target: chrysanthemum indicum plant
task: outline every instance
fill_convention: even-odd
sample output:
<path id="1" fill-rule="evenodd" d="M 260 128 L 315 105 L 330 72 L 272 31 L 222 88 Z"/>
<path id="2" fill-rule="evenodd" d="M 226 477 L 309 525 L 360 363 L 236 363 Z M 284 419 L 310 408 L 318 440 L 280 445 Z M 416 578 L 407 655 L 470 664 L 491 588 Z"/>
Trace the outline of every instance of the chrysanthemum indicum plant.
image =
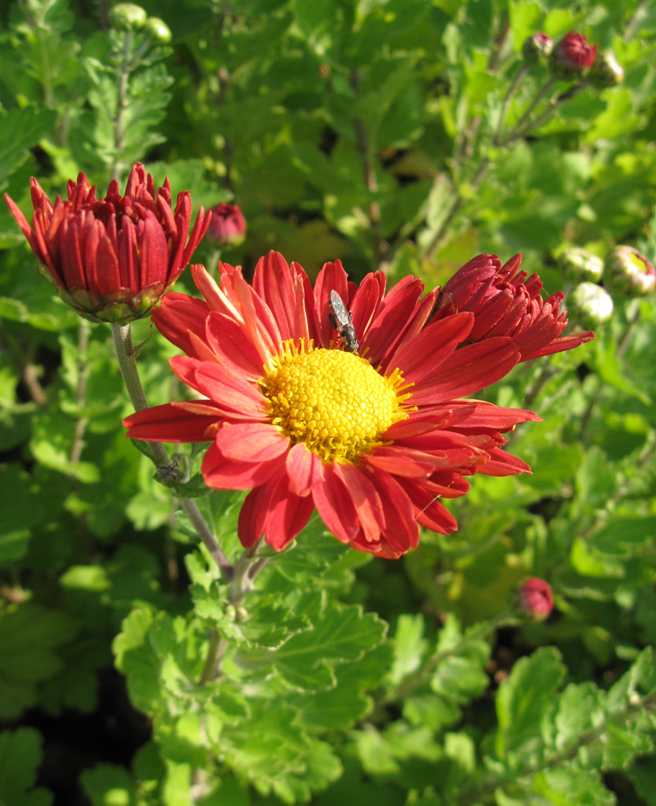
<path id="1" fill-rule="evenodd" d="M 238 268 L 219 263 L 220 284 L 199 264 L 191 269 L 203 300 L 175 292 L 168 295 L 152 318 L 160 332 L 186 354 L 171 360 L 172 369 L 190 390 L 192 398 L 140 411 L 125 420 L 130 438 L 148 441 L 209 443 L 201 468 L 206 485 L 216 489 L 250 490 L 240 512 L 238 532 L 242 545 L 250 549 L 262 540 L 282 552 L 300 534 L 315 508 L 334 537 L 355 549 L 393 560 L 418 545 L 420 526 L 446 535 L 458 527 L 442 500 L 465 495 L 473 474 L 504 476 L 531 471 L 523 461 L 504 451 L 504 435 L 521 422 L 540 419 L 531 411 L 499 407 L 469 396 L 502 379 L 519 362 L 570 349 L 593 338 L 592 332 L 561 335 L 568 324 L 560 293 L 543 301 L 539 278 L 519 271 L 519 255 L 503 266 L 496 256 L 481 255 L 464 266 L 445 287 L 425 294 L 421 280 L 408 276 L 387 292 L 383 273 L 368 274 L 359 286 L 353 285 L 339 261 L 324 265 L 313 288 L 303 269 L 274 252 L 258 261 L 251 286 Z"/>

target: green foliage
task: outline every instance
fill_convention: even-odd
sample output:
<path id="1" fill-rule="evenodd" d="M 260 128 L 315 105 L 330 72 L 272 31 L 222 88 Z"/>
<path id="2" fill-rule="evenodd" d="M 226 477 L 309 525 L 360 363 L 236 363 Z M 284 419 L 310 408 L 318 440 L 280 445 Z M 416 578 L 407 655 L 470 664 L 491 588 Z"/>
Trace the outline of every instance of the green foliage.
<path id="1" fill-rule="evenodd" d="M 476 476 L 467 498 L 445 501 L 460 527 L 450 536 L 424 533 L 419 548 L 397 563 L 348 550 L 325 531 L 316 514 L 297 541 L 279 556 L 267 547 L 244 553 L 235 532 L 245 493 L 209 491 L 199 471 L 206 445 L 176 446 L 175 468 L 157 475 L 146 447 L 128 442 L 120 421 L 131 412 L 107 327 L 82 323 L 39 275 L 14 219 L 5 207 L 0 213 L 0 715 L 0 806 L 43 806 L 68 795 L 47 778 L 53 760 L 42 763 L 42 721 L 57 727 L 64 777 L 94 806 L 253 806 L 282 803 L 444 806 L 655 804 L 656 484 L 655 466 L 656 314 L 652 300 L 614 300 L 616 312 L 591 345 L 517 367 L 505 381 L 479 395 L 502 406 L 535 408 L 543 422 L 519 425 L 507 447 L 532 466 L 533 474 L 506 478 Z M 0 185 L 30 218 L 30 175 L 54 198 L 83 169 L 103 196 L 112 177 L 123 183 L 133 162 L 143 160 L 160 185 L 169 176 L 173 195 L 190 189 L 195 209 L 234 200 L 249 222 L 245 243 L 222 251 L 204 241 L 193 258 L 213 270 L 219 257 L 250 272 L 261 255 L 274 247 L 315 275 L 325 261 L 340 258 L 354 280 L 381 268 L 390 285 L 412 272 L 433 288 L 478 252 L 523 253 L 526 272 L 539 271 L 548 295 L 563 287 L 556 260 L 567 246 L 580 246 L 602 258 L 616 245 L 628 241 L 655 262 L 655 12 L 649 3 L 476 0 L 189 0 L 143 5 L 172 29 L 170 47 L 142 31 L 109 28 L 105 8 L 85 0 L 12 0 L 0 13 Z M 541 30 L 555 39 L 576 30 L 615 54 L 626 75 L 622 86 L 606 89 L 549 80 L 547 65 L 522 66 L 522 43 Z M 151 406 L 182 397 L 166 362 L 177 350 L 141 320 L 133 326 L 140 373 Z M 98 735 L 116 724 L 124 756 L 91 758 L 80 773 L 75 742 L 64 734 L 70 716 L 90 721 Z M 558 611 L 543 623 L 522 622 L 511 606 L 516 585 L 533 574 L 552 585 Z M 236 572 L 225 580 L 180 504 L 196 504 Z M 177 289 L 196 294 L 187 271 Z"/>
<path id="2" fill-rule="evenodd" d="M 44 788 L 33 786 L 36 780 L 37 770 L 42 755 L 41 748 L 42 740 L 40 734 L 35 729 L 22 727 L 16 730 L 0 732 L 0 803 L 15 806 L 49 806 L 52 802 L 52 795 Z"/>

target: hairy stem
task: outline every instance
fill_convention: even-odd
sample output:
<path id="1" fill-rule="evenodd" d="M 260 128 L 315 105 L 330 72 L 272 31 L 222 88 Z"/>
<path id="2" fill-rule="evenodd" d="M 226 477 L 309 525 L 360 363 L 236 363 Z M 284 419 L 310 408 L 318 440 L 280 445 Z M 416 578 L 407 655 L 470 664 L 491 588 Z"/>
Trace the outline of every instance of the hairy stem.
<path id="1" fill-rule="evenodd" d="M 135 358 L 135 353 L 132 345 L 130 324 L 122 325 L 115 323 L 111 325 L 115 349 L 123 379 L 135 410 L 140 411 L 148 407 L 147 402 L 139 376 Z M 224 578 L 231 579 L 234 572 L 234 568 L 221 549 L 194 500 L 193 499 L 179 499 L 179 504 L 190 520 L 199 538 L 204 544 L 219 567 Z M 151 456 L 157 467 L 169 464 L 168 454 L 162 443 L 153 442 L 148 444 Z"/>
<path id="2" fill-rule="evenodd" d="M 495 791 L 501 787 L 511 784 L 520 784 L 522 779 L 529 778 L 544 770 L 551 769 L 575 758 L 581 749 L 603 741 L 609 729 L 611 720 L 607 718 L 603 723 L 580 734 L 576 740 L 561 750 L 553 753 L 543 759 L 530 763 L 523 768 L 504 775 L 492 775 L 473 786 L 467 787 L 451 802 L 457 806 L 464 806 L 490 801 L 494 796 Z M 626 724 L 631 717 L 647 709 L 653 709 L 656 699 L 656 694 L 651 694 L 642 698 L 636 696 L 622 711 L 611 715 L 613 724 Z"/>

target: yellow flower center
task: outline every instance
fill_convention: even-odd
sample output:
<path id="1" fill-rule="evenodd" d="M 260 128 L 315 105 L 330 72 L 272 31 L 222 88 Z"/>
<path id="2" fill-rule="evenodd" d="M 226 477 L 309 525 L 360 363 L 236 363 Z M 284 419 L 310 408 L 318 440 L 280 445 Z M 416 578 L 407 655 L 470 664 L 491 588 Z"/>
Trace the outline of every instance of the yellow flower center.
<path id="1" fill-rule="evenodd" d="M 320 456 L 324 463 L 342 462 L 357 463 L 361 454 L 370 451 L 376 446 L 382 444 L 381 437 L 393 423 L 408 418 L 409 406 L 404 402 L 411 397 L 410 392 L 402 393 L 412 384 L 405 384 L 401 371 L 396 369 L 387 376 L 381 374 L 362 356 L 336 349 L 314 349 L 311 341 L 307 350 L 303 341 L 298 346 L 290 340 L 283 344 L 283 352 L 273 359 L 260 384 L 268 401 L 268 413 L 272 423 L 294 443 L 303 442 L 307 448 Z"/>

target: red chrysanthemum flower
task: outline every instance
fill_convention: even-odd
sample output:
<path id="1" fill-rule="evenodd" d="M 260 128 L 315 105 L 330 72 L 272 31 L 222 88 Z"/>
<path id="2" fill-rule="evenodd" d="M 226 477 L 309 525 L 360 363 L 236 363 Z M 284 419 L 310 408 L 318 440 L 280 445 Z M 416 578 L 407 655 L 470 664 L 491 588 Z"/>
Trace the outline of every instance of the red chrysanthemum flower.
<path id="1" fill-rule="evenodd" d="M 237 246 L 244 241 L 246 233 L 246 221 L 239 207 L 228 203 L 221 203 L 210 208 L 210 221 L 206 236 L 220 245 L 228 245 Z"/>
<path id="2" fill-rule="evenodd" d="M 552 592 L 550 585 L 544 580 L 535 577 L 528 579 L 522 584 L 517 592 L 516 604 L 521 613 L 536 621 L 541 621 L 546 619 L 551 614 L 554 604 Z"/>
<path id="3" fill-rule="evenodd" d="M 598 45 L 589 43 L 584 35 L 572 32 L 564 36 L 555 46 L 551 54 L 551 63 L 556 72 L 568 78 L 584 75 L 594 63 L 598 49 Z"/>
<path id="4" fill-rule="evenodd" d="M 525 463 L 503 452 L 503 434 L 522 421 L 540 419 L 530 411 L 502 408 L 474 399 L 459 399 L 500 380 L 519 362 L 520 353 L 512 338 L 496 337 L 464 346 L 476 321 L 472 312 L 458 313 L 429 322 L 437 292 L 421 297 L 424 285 L 417 278 L 404 278 L 386 295 L 384 274 L 369 274 L 358 288 L 349 281 L 339 261 L 324 265 L 313 290 L 304 269 L 273 252 L 258 262 L 251 287 L 238 269 L 220 263 L 220 288 L 201 265 L 191 270 L 205 301 L 174 292 L 167 296 L 153 318 L 159 330 L 188 355 L 171 359 L 172 370 L 204 399 L 169 404 L 138 412 L 126 420 L 130 438 L 170 442 L 213 441 L 203 459 L 202 472 L 209 487 L 224 489 L 252 489 L 240 511 L 239 538 L 248 548 L 263 536 L 276 550 L 283 550 L 302 529 L 315 508 L 337 539 L 359 550 L 395 559 L 417 545 L 420 525 L 445 535 L 458 527 L 439 499 L 463 496 L 470 486 L 464 477 L 472 474 L 507 475 L 531 471 Z M 359 354 L 344 351 L 329 318 L 329 300 L 334 289 L 349 308 L 360 345 Z"/>
<path id="5" fill-rule="evenodd" d="M 138 163 L 132 167 L 124 196 L 120 196 L 118 183 L 113 179 L 104 199 L 96 199 L 96 189 L 81 172 L 76 183 L 68 182 L 68 200 L 56 199 L 53 206 L 36 179 L 31 179 L 33 210 L 32 227 L 13 200 L 5 194 L 5 199 L 41 265 L 40 272 L 56 287 L 63 299 L 81 315 L 90 320 L 125 323 L 146 315 L 171 287 L 185 268 L 210 222 L 202 207 L 187 242 L 192 210 L 191 196 L 187 190 L 179 194 L 174 212 L 171 203 L 171 189 L 167 178 L 161 188 L 156 189 L 152 175 L 146 175 L 144 166 Z"/>
<path id="6" fill-rule="evenodd" d="M 591 331 L 564 336 L 560 335 L 568 325 L 567 312 L 558 310 L 565 296 L 560 291 L 543 301 L 541 295 L 542 283 L 536 273 L 528 277 L 524 271 L 518 272 L 522 257 L 518 253 L 502 266 L 497 255 L 482 254 L 465 264 L 445 285 L 438 300 L 436 319 L 457 312 L 471 312 L 476 319 L 468 337 L 469 341 L 476 342 L 492 337 L 505 336 L 511 338 L 519 350 L 522 362 L 571 349 L 595 338 Z"/>

